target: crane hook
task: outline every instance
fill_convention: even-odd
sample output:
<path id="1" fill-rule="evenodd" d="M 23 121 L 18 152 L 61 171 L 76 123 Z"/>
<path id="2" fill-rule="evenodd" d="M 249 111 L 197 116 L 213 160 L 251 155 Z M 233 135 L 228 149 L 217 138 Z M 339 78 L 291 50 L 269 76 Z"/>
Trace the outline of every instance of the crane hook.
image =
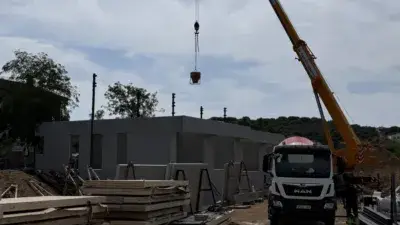
<path id="1" fill-rule="evenodd" d="M 197 20 L 194 24 L 194 28 L 196 33 L 198 33 L 200 25 L 199 24 Z"/>

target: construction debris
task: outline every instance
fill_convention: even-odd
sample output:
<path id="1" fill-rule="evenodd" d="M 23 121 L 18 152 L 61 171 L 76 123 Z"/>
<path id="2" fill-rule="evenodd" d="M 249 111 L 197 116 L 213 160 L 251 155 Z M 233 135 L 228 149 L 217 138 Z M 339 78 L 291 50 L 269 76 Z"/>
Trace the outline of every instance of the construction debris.
<path id="1" fill-rule="evenodd" d="M 105 196 L 105 203 L 109 212 L 105 219 L 110 225 L 139 224 L 148 225 L 146 224 L 156 225 L 168 223 L 186 217 L 186 213 L 184 207 L 190 205 L 190 196 L 188 188 L 188 181 L 160 180 L 93 180 L 84 182 L 82 188 L 83 193 L 87 195 L 92 195 Z M 101 220 L 103 218 L 97 218 Z"/>
<path id="2" fill-rule="evenodd" d="M 226 225 L 230 224 L 231 220 L 231 215 L 233 211 L 231 209 L 230 211 L 220 212 L 205 212 L 199 213 L 192 215 L 180 220 L 172 222 L 171 224 L 174 225 Z"/>
<path id="3" fill-rule="evenodd" d="M 8 198 L 0 200 L 0 225 L 13 224 L 17 225 L 20 224 L 26 224 L 55 225 L 53 224 L 62 225 L 81 225 L 89 223 L 93 214 L 96 215 L 106 212 L 106 208 L 100 204 L 104 201 L 104 197 L 84 196 L 43 196 L 39 197 Z"/>
<path id="4" fill-rule="evenodd" d="M 2 197 L 6 198 L 7 197 L 30 197 L 48 195 L 56 195 L 57 193 L 53 188 L 41 182 L 34 176 L 28 174 L 22 171 L 12 170 L 0 170 L 0 194 L 5 193 Z"/>
<path id="5" fill-rule="evenodd" d="M 18 196 L 18 185 L 15 185 L 14 184 L 10 185 L 7 189 L 6 187 L 6 190 L 1 193 L 0 198 L 0 199 L 6 197 L 12 197 L 17 198 Z"/>

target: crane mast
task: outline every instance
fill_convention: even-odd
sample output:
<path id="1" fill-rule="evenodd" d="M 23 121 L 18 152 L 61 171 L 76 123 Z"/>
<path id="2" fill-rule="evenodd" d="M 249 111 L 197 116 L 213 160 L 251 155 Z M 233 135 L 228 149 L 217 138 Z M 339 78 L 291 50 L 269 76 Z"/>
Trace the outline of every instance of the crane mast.
<path id="1" fill-rule="evenodd" d="M 316 94 L 316 98 L 320 97 L 330 115 L 337 130 L 345 142 L 347 151 L 343 153 L 345 158 L 347 161 L 346 165 L 347 169 L 353 169 L 355 165 L 359 163 L 359 151 L 361 143 L 348 121 L 345 115 L 341 109 L 333 94 L 323 76 L 315 61 L 316 58 L 305 41 L 300 38 L 289 18 L 283 8 L 279 0 L 270 0 L 271 5 L 293 45 L 293 49 L 296 53 L 299 61 L 300 61 L 307 73 L 311 81 L 312 86 Z M 323 112 L 319 104 L 320 113 Z"/>

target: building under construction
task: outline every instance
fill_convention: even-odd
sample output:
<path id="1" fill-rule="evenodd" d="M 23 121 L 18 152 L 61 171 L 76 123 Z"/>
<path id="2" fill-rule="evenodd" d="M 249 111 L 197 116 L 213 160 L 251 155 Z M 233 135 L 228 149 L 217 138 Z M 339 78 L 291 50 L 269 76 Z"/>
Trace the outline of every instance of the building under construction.
<path id="1" fill-rule="evenodd" d="M 284 135 L 255 131 L 248 127 L 211 120 L 206 120 L 183 116 L 165 117 L 126 119 L 94 120 L 93 147 L 90 150 L 90 121 L 54 122 L 43 123 L 40 127 L 37 134 L 44 138 L 44 149 L 36 154 L 36 168 L 41 169 L 62 170 L 62 165 L 68 164 L 69 160 L 73 154 L 79 155 L 77 162 L 80 173 L 85 174 L 86 167 L 90 166 L 96 170 L 102 179 L 114 179 L 116 172 L 116 165 L 125 164 L 131 161 L 135 164 L 167 164 L 172 162 L 181 163 L 207 163 L 211 169 L 223 169 L 225 164 L 232 160 L 238 162 L 243 161 L 254 180 L 259 186 L 263 186 L 263 175 L 261 171 L 262 157 L 267 152 L 272 150 L 272 146 L 284 139 Z"/>

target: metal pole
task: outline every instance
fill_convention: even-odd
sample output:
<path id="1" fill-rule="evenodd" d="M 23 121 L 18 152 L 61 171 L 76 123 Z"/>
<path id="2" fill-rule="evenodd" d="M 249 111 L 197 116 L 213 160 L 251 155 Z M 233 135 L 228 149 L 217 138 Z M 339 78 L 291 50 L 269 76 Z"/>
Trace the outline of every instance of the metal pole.
<path id="1" fill-rule="evenodd" d="M 92 90 L 92 104 L 91 121 L 90 139 L 90 153 L 91 157 L 90 158 L 90 163 L 92 167 L 93 157 L 93 135 L 94 125 L 95 107 L 95 90 L 97 85 L 96 83 L 96 79 L 97 75 L 94 73 L 93 72 Z"/>
<path id="2" fill-rule="evenodd" d="M 175 93 L 172 93 L 172 116 L 175 116 Z"/>
<path id="3" fill-rule="evenodd" d="M 223 112 L 224 112 L 223 117 L 224 121 L 226 121 L 227 114 L 226 116 L 227 109 L 228 108 L 224 107 Z"/>
<path id="4" fill-rule="evenodd" d="M 203 119 L 203 110 L 204 110 L 203 106 L 200 106 L 200 118 Z"/>
<path id="5" fill-rule="evenodd" d="M 136 117 L 139 118 L 140 116 L 140 108 L 141 100 L 140 102 L 141 98 L 141 93 L 139 90 L 136 95 Z"/>
<path id="6" fill-rule="evenodd" d="M 391 176 L 391 207 L 390 209 L 392 224 L 397 224 L 397 206 L 396 195 L 395 188 L 396 190 L 395 177 L 395 173 L 392 173 Z"/>

